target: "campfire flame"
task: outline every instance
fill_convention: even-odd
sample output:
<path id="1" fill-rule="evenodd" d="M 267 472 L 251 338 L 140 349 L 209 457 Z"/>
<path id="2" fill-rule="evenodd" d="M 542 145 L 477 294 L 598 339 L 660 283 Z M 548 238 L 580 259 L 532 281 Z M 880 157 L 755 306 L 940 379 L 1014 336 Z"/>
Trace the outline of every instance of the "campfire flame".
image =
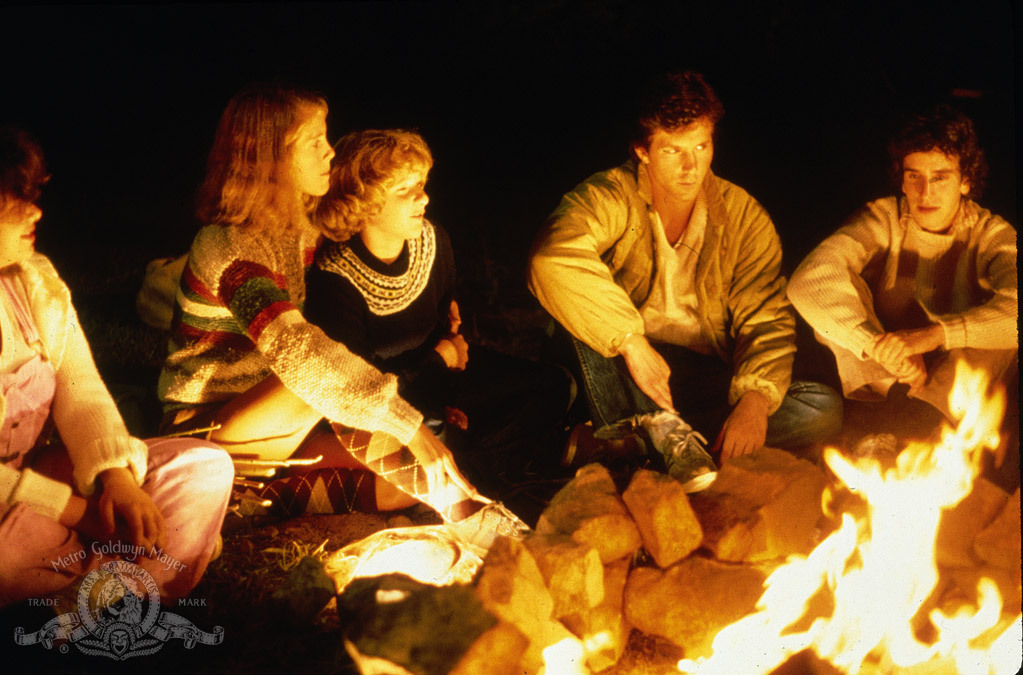
<path id="1" fill-rule="evenodd" d="M 706 659 L 679 661 L 680 672 L 701 674 L 768 673 L 795 654 L 808 649 L 844 672 L 948 672 L 991 675 L 1017 672 L 1023 641 L 1023 616 L 1003 620 L 1001 597 L 995 584 L 986 578 L 978 582 L 975 606 L 967 604 L 948 615 L 941 608 L 917 617 L 940 577 L 935 559 L 935 539 L 942 512 L 956 505 L 970 492 L 984 453 L 997 447 L 1005 400 L 1001 391 L 988 395 L 988 376 L 960 362 L 949 403 L 959 423 L 955 429 L 944 427 L 938 444 L 911 443 L 898 457 L 893 468 L 871 458 L 848 459 L 833 447 L 825 450 L 825 461 L 846 488 L 866 501 L 865 514 L 842 513 L 840 526 L 808 556 L 792 556 L 768 577 L 756 611 L 719 632 L 713 642 L 713 655 Z M 932 639 L 922 642 L 921 633 Z"/>

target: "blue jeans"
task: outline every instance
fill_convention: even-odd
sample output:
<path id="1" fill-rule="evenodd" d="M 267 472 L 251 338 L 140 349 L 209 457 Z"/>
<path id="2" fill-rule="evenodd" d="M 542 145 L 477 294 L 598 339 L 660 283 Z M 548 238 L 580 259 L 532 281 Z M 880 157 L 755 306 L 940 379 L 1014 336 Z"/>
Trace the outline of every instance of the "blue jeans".
<path id="1" fill-rule="evenodd" d="M 661 409 L 635 383 L 622 357 L 604 357 L 560 328 L 557 332 L 570 341 L 573 356 L 568 364 L 579 384 L 588 406 L 597 436 L 613 437 L 621 428 L 622 423 L 635 415 L 656 412 Z M 670 386 L 674 405 L 683 419 L 712 443 L 732 409 L 727 400 L 732 376 L 731 368 L 717 357 L 705 355 L 675 345 L 651 343 L 671 367 Z M 811 381 L 792 381 L 780 406 L 768 419 L 767 445 L 788 449 L 803 448 L 838 435 L 842 424 L 842 398 L 830 386 Z"/>

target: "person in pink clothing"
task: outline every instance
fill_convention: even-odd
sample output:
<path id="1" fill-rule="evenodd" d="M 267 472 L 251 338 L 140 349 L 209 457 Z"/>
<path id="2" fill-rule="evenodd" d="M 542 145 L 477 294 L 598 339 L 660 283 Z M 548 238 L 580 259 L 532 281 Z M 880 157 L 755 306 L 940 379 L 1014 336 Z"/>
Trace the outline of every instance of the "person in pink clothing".
<path id="1" fill-rule="evenodd" d="M 192 439 L 159 439 L 144 441 L 131 437 L 97 371 L 66 287 L 47 258 L 34 250 L 35 228 L 43 213 L 35 202 L 48 176 L 40 147 L 22 130 L 0 127 L 0 421 L 0 607 L 58 591 L 115 557 L 137 564 L 154 578 L 164 603 L 172 603 L 192 591 L 215 553 L 233 479 L 233 467 L 226 453 L 214 444 Z"/>

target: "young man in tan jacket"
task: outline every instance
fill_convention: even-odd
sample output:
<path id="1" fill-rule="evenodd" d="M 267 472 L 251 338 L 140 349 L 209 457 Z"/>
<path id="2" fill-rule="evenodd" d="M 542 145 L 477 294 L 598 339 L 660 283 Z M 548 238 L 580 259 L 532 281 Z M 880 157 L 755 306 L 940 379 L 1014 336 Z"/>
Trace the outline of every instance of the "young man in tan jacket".
<path id="1" fill-rule="evenodd" d="M 841 399 L 828 387 L 810 382 L 790 382 L 795 342 L 795 313 L 786 299 L 779 238 L 767 213 L 745 190 L 712 174 L 714 128 L 724 112 L 718 97 L 697 72 L 669 74 L 653 82 L 640 102 L 637 131 L 632 147 L 634 158 L 620 167 L 596 174 L 565 195 L 533 246 L 529 282 L 531 290 L 570 337 L 576 375 L 585 394 L 597 435 L 609 437 L 626 426 L 643 429 L 673 475 L 690 491 L 702 490 L 712 482 L 717 468 L 704 446 L 707 437 L 715 439 L 710 450 L 724 459 L 741 455 L 767 444 L 789 448 L 807 446 L 837 431 L 841 423 Z"/>

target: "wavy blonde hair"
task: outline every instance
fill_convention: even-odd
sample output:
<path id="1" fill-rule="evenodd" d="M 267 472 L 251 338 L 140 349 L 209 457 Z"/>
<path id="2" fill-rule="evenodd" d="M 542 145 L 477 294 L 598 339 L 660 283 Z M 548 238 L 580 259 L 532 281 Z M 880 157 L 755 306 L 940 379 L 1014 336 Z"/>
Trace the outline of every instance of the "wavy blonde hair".
<path id="1" fill-rule="evenodd" d="M 362 231 L 368 218 L 379 212 L 383 205 L 387 188 L 402 177 L 412 172 L 428 172 L 432 166 L 433 159 L 425 140 L 416 132 L 401 129 L 385 130 L 370 129 L 350 133 L 340 139 L 335 148 L 336 154 L 328 193 L 321 199 L 315 213 L 314 222 L 326 236 L 337 241 L 344 241 Z"/>
<path id="2" fill-rule="evenodd" d="M 294 144 L 299 128 L 314 114 L 327 108 L 325 99 L 318 94 L 278 84 L 257 84 L 245 88 L 232 98 L 221 117 L 208 161 L 206 176 L 198 194 L 197 215 L 202 223 L 281 229 L 308 222 L 308 214 L 317 201 L 302 194 L 295 186 L 292 170 Z"/>

